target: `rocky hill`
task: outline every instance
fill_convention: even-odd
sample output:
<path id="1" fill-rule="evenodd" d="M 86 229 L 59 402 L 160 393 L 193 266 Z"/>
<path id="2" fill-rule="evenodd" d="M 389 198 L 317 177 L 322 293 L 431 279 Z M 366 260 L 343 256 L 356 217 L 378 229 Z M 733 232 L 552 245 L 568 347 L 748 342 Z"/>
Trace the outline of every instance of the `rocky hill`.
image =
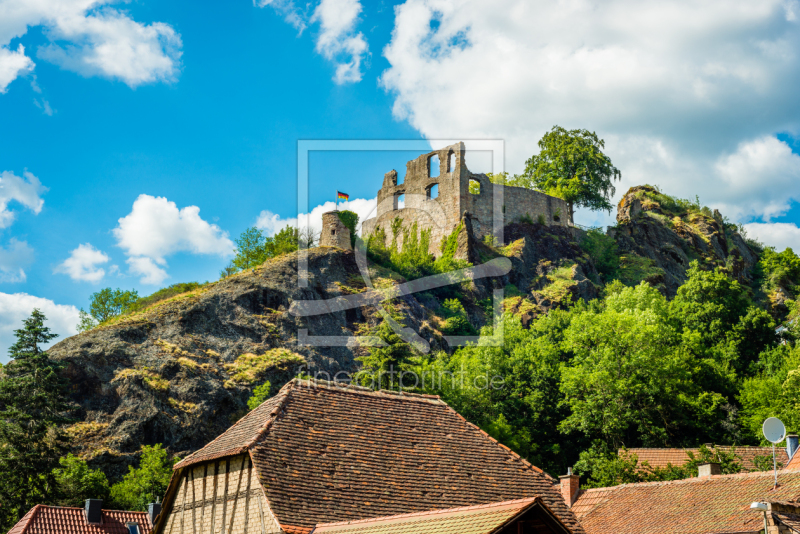
<path id="1" fill-rule="evenodd" d="M 301 289 L 297 282 L 297 253 L 276 258 L 258 267 L 204 286 L 60 342 L 49 351 L 53 357 L 67 363 L 66 372 L 72 384 L 78 422 L 70 427 L 77 453 L 104 469 L 113 480 L 122 475 L 142 444 L 162 443 L 171 453 L 183 456 L 207 443 L 247 411 L 246 402 L 254 387 L 268 379 L 276 390 L 297 373 L 354 371 L 367 349 L 355 346 L 319 347 L 298 343 L 299 329 L 307 329 L 311 336 L 352 336 L 374 328 L 381 318 L 371 306 L 307 318 L 294 317 L 289 310 L 295 300 L 320 300 L 362 293 L 366 288 L 352 251 L 324 247 L 309 250 L 309 284 Z M 463 283 L 449 290 L 464 306 L 470 323 L 477 329 L 489 322 L 492 288 L 505 287 L 505 309 L 522 317 L 524 325 L 535 316 L 573 300 L 597 298 L 604 278 L 598 263 L 581 244 L 587 234 L 577 229 L 518 223 L 505 227 L 505 246 L 493 246 L 472 240 L 468 216 L 461 226 L 457 256 L 478 264 L 503 255 L 511 260 L 512 269 L 506 276 Z M 651 187 L 632 188 L 619 204 L 618 224 L 603 238 L 618 250 L 622 279 L 631 285 L 645 279 L 672 296 L 684 279 L 689 263 L 696 259 L 708 267 L 723 266 L 744 283 L 750 283 L 758 255 L 720 215 L 687 205 L 680 205 Z M 392 306 L 406 324 L 428 341 L 433 351 L 450 349 L 441 335 L 446 315 L 442 308 L 445 292 L 415 293 L 393 300 Z M 376 287 L 387 287 L 405 280 L 383 267 L 371 266 L 371 278 Z"/>
<path id="2" fill-rule="evenodd" d="M 638 186 L 630 189 L 618 205 L 617 226 L 609 229 L 608 233 L 615 239 L 623 256 L 623 262 L 649 272 L 643 277 L 654 285 L 661 285 L 668 296 L 674 296 L 679 286 L 685 281 L 690 262 L 696 260 L 706 268 L 720 267 L 726 268 L 731 276 L 749 287 L 753 281 L 753 271 L 758 261 L 758 251 L 747 244 L 735 225 L 727 223 L 717 210 L 712 211 L 695 203 L 670 197 L 649 186 Z"/>

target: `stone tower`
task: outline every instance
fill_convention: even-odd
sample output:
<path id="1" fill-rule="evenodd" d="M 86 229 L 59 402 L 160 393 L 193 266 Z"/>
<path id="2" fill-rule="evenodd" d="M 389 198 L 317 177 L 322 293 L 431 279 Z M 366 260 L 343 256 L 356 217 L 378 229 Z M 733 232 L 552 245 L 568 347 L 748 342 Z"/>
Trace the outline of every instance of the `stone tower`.
<path id="1" fill-rule="evenodd" d="M 324 246 L 335 247 L 349 250 L 351 248 L 351 240 L 350 231 L 340 220 L 338 211 L 332 211 L 322 214 L 322 230 L 319 245 Z"/>

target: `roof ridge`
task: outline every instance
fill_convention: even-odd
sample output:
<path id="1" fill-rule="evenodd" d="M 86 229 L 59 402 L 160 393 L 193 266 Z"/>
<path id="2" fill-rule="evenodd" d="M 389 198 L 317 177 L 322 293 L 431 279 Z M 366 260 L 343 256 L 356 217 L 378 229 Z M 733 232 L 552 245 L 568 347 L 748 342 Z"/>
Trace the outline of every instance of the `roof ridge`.
<path id="1" fill-rule="evenodd" d="M 248 452 L 254 444 L 260 441 L 264 434 L 271 428 L 272 424 L 276 421 L 278 413 L 283 409 L 289 397 L 289 393 L 295 387 L 295 380 L 293 379 L 281 388 L 276 396 L 283 396 L 273 408 L 264 424 L 256 433 L 256 435 L 248 442 L 243 446 Z"/>
<path id="2" fill-rule="evenodd" d="M 760 471 L 706 476 L 708 477 L 695 477 L 676 480 L 639 482 L 619 484 L 615 486 L 611 486 L 598 488 L 591 488 L 584 490 L 581 496 L 591 492 L 610 491 L 630 487 L 638 487 L 662 485 L 676 485 L 690 483 L 707 482 L 725 479 L 767 477 L 772 478 L 774 475 L 772 470 L 768 471 Z M 781 469 L 778 472 L 778 476 L 785 475 L 800 475 L 797 470 Z"/>
<path id="3" fill-rule="evenodd" d="M 371 388 L 340 382 L 316 379 L 295 378 L 288 383 L 296 383 L 298 387 L 320 388 L 332 391 L 343 391 L 374 396 L 390 397 L 401 398 L 405 400 L 413 400 L 438 401 L 444 404 L 439 395 L 434 395 L 402 391 L 389 390 L 385 389 L 374 390 Z"/>
<path id="4" fill-rule="evenodd" d="M 274 398 L 282 397 L 278 405 L 270 411 L 265 422 L 261 427 L 254 438 L 238 448 L 230 449 L 225 451 L 225 456 L 232 456 L 243 453 L 248 451 L 250 446 L 252 446 L 262 434 L 270 425 L 277 410 L 283 406 L 294 381 L 293 379 L 281 388 Z M 266 401 L 244 416 L 214 439 L 173 466 L 173 471 L 195 463 L 195 457 L 199 455 L 202 451 L 221 439 L 232 430 L 241 424 L 250 417 L 259 417 L 259 408 L 266 405 Z M 265 407 L 260 411 L 266 411 Z"/>
<path id="5" fill-rule="evenodd" d="M 523 465 L 532 469 L 541 474 L 554 483 L 555 483 L 555 479 L 539 467 L 534 465 L 508 447 L 501 443 L 479 427 L 465 418 L 448 404 L 442 401 L 445 406 L 467 424 L 473 427 L 494 443 L 499 446 L 514 459 L 520 461 Z"/>
<path id="6" fill-rule="evenodd" d="M 31 509 L 29 513 L 30 515 L 27 520 L 24 524 L 18 534 L 25 534 L 31 524 L 36 517 L 42 509 L 50 506 L 42 504 L 37 504 Z"/>
<path id="7" fill-rule="evenodd" d="M 382 521 L 395 519 L 432 516 L 433 515 L 493 508 L 515 504 L 529 504 L 543 499 L 539 496 L 520 499 L 477 505 L 459 507 L 444 509 L 438 509 L 421 512 L 416 512 L 386 516 L 382 516 L 356 520 L 317 524 L 315 528 L 348 525 L 354 525 L 372 522 L 380 520 Z"/>

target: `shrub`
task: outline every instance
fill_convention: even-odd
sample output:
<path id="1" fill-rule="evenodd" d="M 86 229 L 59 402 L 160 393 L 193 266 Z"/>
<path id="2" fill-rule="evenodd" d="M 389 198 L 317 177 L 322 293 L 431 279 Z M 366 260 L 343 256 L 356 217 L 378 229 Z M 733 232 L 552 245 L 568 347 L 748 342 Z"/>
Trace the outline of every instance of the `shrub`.
<path id="1" fill-rule="evenodd" d="M 446 299 L 443 305 L 443 313 L 446 318 L 445 322 L 441 330 L 444 335 L 461 336 L 478 335 L 475 329 L 471 324 L 462 303 L 457 299 Z"/>
<path id="2" fill-rule="evenodd" d="M 587 232 L 580 243 L 581 248 L 589 255 L 605 284 L 620 277 L 620 256 L 618 250 L 618 246 L 615 239 L 598 230 L 592 229 Z"/>
<path id="3" fill-rule="evenodd" d="M 53 470 L 53 474 L 56 482 L 56 504 L 60 506 L 78 507 L 83 505 L 86 499 L 106 499 L 109 493 L 109 486 L 107 478 L 101 470 L 89 468 L 86 461 L 70 453 L 59 460 L 60 467 Z"/>
<path id="4" fill-rule="evenodd" d="M 251 384 L 263 377 L 270 369 L 277 368 L 283 370 L 287 368 L 291 365 L 301 365 L 305 363 L 305 359 L 300 355 L 283 348 L 277 348 L 269 350 L 261 355 L 246 353 L 238 357 L 233 363 L 224 365 L 231 375 L 230 382 L 226 382 L 226 388 L 234 384 L 231 383 Z"/>
<path id="5" fill-rule="evenodd" d="M 152 446 L 143 445 L 138 469 L 130 466 L 122 481 L 111 487 L 111 496 L 112 506 L 122 510 L 146 511 L 148 504 L 162 498 L 166 490 L 172 475 L 172 468 L 179 458 L 170 460 L 167 451 L 159 444 Z"/>
<path id="6" fill-rule="evenodd" d="M 351 246 L 355 246 L 356 233 L 359 217 L 356 213 L 348 210 L 338 211 L 338 216 L 341 222 L 348 228 L 350 232 Z"/>
<path id="7" fill-rule="evenodd" d="M 271 384 L 269 381 L 265 381 L 264 383 L 254 388 L 253 392 L 247 402 L 248 408 L 252 410 L 261 405 L 264 401 L 268 399 L 270 395 Z"/>

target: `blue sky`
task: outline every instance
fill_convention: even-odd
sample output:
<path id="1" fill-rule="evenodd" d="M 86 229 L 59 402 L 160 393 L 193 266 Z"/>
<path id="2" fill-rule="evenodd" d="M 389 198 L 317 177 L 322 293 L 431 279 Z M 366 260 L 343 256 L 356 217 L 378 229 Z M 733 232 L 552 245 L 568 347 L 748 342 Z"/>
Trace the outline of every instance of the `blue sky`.
<path id="1" fill-rule="evenodd" d="M 769 244 L 800 248 L 800 151 L 796 87 L 800 72 L 796 5 L 779 1 L 724 9 L 690 3 L 612 1 L 569 6 L 508 1 L 497 3 L 409 0 L 395 4 L 337 0 L 297 4 L 284 0 L 263 3 L 186 1 L 0 0 L 0 362 L 11 339 L 11 331 L 34 305 L 42 307 L 59 334 L 72 334 L 78 307 L 87 307 L 90 293 L 107 286 L 138 290 L 143 295 L 175 282 L 214 280 L 230 258 L 231 240 L 253 223 L 271 232 L 296 217 L 296 158 L 299 139 L 504 139 L 507 169 L 518 172 L 543 133 L 553 124 L 597 130 L 624 176 L 616 197 L 637 183 L 655 183 L 678 196 L 699 196 Z M 386 170 L 403 169 L 412 152 L 313 153 L 310 162 L 311 207 L 330 201 L 337 188 L 362 201 L 351 206 L 365 214 Z M 609 214 L 581 213 L 580 223 L 610 224 Z"/>

